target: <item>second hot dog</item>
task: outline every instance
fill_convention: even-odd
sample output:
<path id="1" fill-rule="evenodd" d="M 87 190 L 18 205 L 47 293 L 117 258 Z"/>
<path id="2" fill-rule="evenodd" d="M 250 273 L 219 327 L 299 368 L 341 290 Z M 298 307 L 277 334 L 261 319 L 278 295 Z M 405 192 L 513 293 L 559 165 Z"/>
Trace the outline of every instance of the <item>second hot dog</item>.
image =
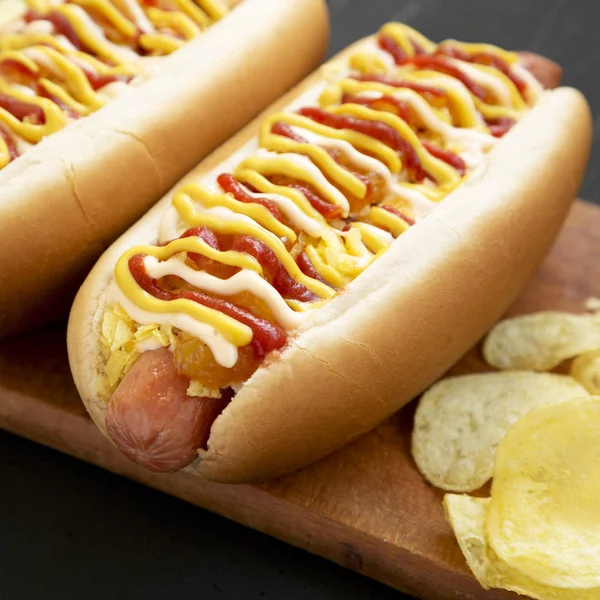
<path id="1" fill-rule="evenodd" d="M 31 0 L 32 9 L 0 34 L 0 280 L 0 336 L 33 327 L 67 314 L 73 295 L 98 255 L 197 162 L 319 63 L 326 46 L 327 16 L 323 0 L 301 0 L 283 3 L 278 0 L 246 0 L 227 13 L 236 0 L 151 1 L 78 0 L 50 2 Z M 222 8 L 210 17 L 215 6 Z"/>

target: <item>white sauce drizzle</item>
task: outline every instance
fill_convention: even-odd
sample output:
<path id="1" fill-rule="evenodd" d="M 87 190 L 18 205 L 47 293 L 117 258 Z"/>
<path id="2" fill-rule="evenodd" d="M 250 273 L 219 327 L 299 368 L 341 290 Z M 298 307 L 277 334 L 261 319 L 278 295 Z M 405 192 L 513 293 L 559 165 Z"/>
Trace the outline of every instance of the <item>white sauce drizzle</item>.
<path id="1" fill-rule="evenodd" d="M 196 202 L 198 212 L 201 212 L 214 217 L 222 221 L 235 222 L 241 222 L 265 229 L 249 216 L 236 212 L 226 207 L 222 206 L 205 207 L 202 205 Z"/>
<path id="2" fill-rule="evenodd" d="M 23 85 L 15 83 L 11 85 L 12 89 L 30 97 L 35 97 L 37 96 L 35 92 L 35 91 L 28 87 Z"/>
<path id="3" fill-rule="evenodd" d="M 351 160 L 352 164 L 360 168 L 382 175 L 386 180 L 391 177 L 391 173 L 387 166 L 379 160 L 362 153 L 347 141 L 323 136 L 312 131 L 296 126 L 292 126 L 291 129 L 306 139 L 309 143 L 330 148 L 339 149 Z"/>
<path id="4" fill-rule="evenodd" d="M 112 43 L 106 38 L 102 29 L 99 25 L 98 26 L 82 7 L 71 4 L 70 6 L 72 11 L 84 21 L 86 29 L 92 38 L 102 45 L 108 45 L 120 57 L 126 61 L 136 62 L 139 61 L 139 55 L 128 48 Z"/>
<path id="5" fill-rule="evenodd" d="M 429 77 L 423 80 L 426 85 L 434 87 L 437 86 L 448 89 L 456 94 L 459 98 L 459 103 L 464 104 L 467 109 L 481 125 L 485 125 L 485 121 L 477 109 L 475 103 L 471 94 L 463 83 L 449 76 L 439 74 L 439 76 Z"/>
<path id="6" fill-rule="evenodd" d="M 525 82 L 527 89 L 527 101 L 530 103 L 534 103 L 538 101 L 540 97 L 544 92 L 544 88 L 534 75 L 520 64 L 516 64 L 511 66 L 512 71 Z"/>
<path id="7" fill-rule="evenodd" d="M 131 318 L 142 325 L 171 325 L 199 339 L 209 347 L 216 361 L 221 365 L 227 368 L 231 368 L 236 364 L 238 357 L 238 350 L 236 346 L 227 341 L 223 335 L 210 325 L 197 321 L 184 313 L 156 313 L 144 311 L 131 302 L 127 297 L 113 281 L 110 297 L 107 303 L 109 305 L 118 303 Z"/>
<path id="8" fill-rule="evenodd" d="M 511 96 L 509 91 L 502 81 L 493 75 L 471 64 L 455 59 L 448 59 L 453 66 L 460 70 L 477 84 L 493 92 L 496 99 L 499 103 L 505 106 L 512 106 Z"/>
<path id="9" fill-rule="evenodd" d="M 489 150 L 497 141 L 491 134 L 473 130 L 468 128 L 461 128 L 452 126 L 438 117 L 432 108 L 418 93 L 408 89 L 404 90 L 401 89 L 391 94 L 394 98 L 407 103 L 410 107 L 418 116 L 422 122 L 428 129 L 441 135 L 452 141 L 457 141 L 465 145 Z M 381 97 L 383 93 L 377 92 L 375 98 Z M 364 96 L 361 92 L 360 96 Z"/>
<path id="10" fill-rule="evenodd" d="M 417 190 L 409 187 L 398 184 L 393 184 L 392 193 L 408 202 L 412 208 L 415 220 L 418 220 L 428 215 L 438 204 L 429 199 Z"/>
<path id="11" fill-rule="evenodd" d="M 155 31 L 155 29 L 151 22 L 146 16 L 139 4 L 133 0 L 120 0 L 123 6 L 138 27 L 142 33 L 150 33 Z"/>
<path id="12" fill-rule="evenodd" d="M 277 153 L 268 151 L 261 148 L 255 153 L 256 157 L 269 161 L 274 160 L 284 159 L 296 165 L 305 172 L 332 197 L 336 199 L 336 204 L 339 205 L 346 214 L 350 211 L 349 203 L 344 194 L 328 181 L 318 167 L 307 157 L 303 155 L 292 153 Z"/>
<path id="13" fill-rule="evenodd" d="M 58 69 L 54 61 L 46 54 L 35 47 L 24 48 L 22 53 L 38 64 L 46 68 L 54 74 L 57 75 L 61 75 L 60 69 Z"/>
<path id="14" fill-rule="evenodd" d="M 273 201 L 295 227 L 301 231 L 303 231 L 312 237 L 319 238 L 327 236 L 328 226 L 322 223 L 317 220 L 312 218 L 308 215 L 288 197 L 278 194 L 264 193 L 254 193 L 242 186 L 247 194 L 254 198 L 265 198 Z"/>
<path id="15" fill-rule="evenodd" d="M 377 41 L 375 37 L 372 37 L 365 41 L 364 46 L 357 50 L 357 52 L 363 52 L 368 53 L 375 54 L 383 61 L 386 66 L 386 70 L 392 72 L 398 68 L 391 54 L 385 51 L 380 48 Z"/>
<path id="16" fill-rule="evenodd" d="M 247 269 L 243 269 L 226 280 L 211 275 L 203 271 L 196 271 L 174 256 L 162 262 L 151 256 L 145 256 L 144 265 L 149 276 L 156 280 L 168 275 L 174 275 L 180 277 L 195 287 L 199 289 L 223 296 L 228 296 L 247 291 L 251 292 L 267 304 L 278 322 L 287 330 L 296 328 L 303 322 L 304 316 L 290 308 L 280 294 L 264 279 L 257 272 Z"/>
<path id="17" fill-rule="evenodd" d="M 300 134 L 312 143 L 317 143 L 327 146 L 340 148 L 342 151 L 347 152 L 352 161 L 358 166 L 363 166 L 379 174 L 383 177 L 389 194 L 402 198 L 410 203 L 414 211 L 415 218 L 419 219 L 427 215 L 436 205 L 424 195 L 416 190 L 408 188 L 399 184 L 397 176 L 392 175 L 391 171 L 380 161 L 372 158 L 361 153 L 350 144 L 344 140 L 337 140 L 316 134 L 313 132 L 303 129 L 294 127 L 293 129 L 298 129 Z"/>
<path id="18" fill-rule="evenodd" d="M 36 20 L 26 24 L 21 28 L 19 28 L 20 32 L 27 34 L 46 34 L 50 35 L 54 34 L 55 30 L 54 25 L 50 21 L 44 20 Z"/>

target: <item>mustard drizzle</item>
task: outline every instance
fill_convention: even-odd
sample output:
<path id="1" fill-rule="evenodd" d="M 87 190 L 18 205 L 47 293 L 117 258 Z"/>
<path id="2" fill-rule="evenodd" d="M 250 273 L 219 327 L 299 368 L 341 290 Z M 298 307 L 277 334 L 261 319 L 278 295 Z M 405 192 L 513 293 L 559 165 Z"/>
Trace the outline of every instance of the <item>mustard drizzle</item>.
<path id="1" fill-rule="evenodd" d="M 257 238 L 271 249 L 291 276 L 316 294 L 319 300 L 309 304 L 287 299 L 288 305 L 299 311 L 322 305 L 339 289 L 349 284 L 398 238 L 410 228 L 412 197 L 416 194 L 433 206 L 469 177 L 469 172 L 463 177 L 450 165 L 432 155 L 422 143 L 422 136 L 445 149 L 456 149 L 460 144 L 460 134 L 467 130 L 492 138 L 484 118 L 520 118 L 529 108 L 510 80 L 496 68 L 470 64 L 471 72 L 478 69 L 501 86 L 508 102 L 484 103 L 474 97 L 460 81 L 446 74 L 409 66 L 391 68 L 382 51 L 367 50 L 351 57 L 348 62 L 351 73 L 332 83 L 323 91 L 316 105 L 329 113 L 387 125 L 412 147 L 429 180 L 421 183 L 410 180 L 399 153 L 370 135 L 350 129 L 336 129 L 291 111 L 272 114 L 261 125 L 258 137 L 259 150 L 243 159 L 232 171 L 239 183 L 255 188 L 257 193 L 281 198 L 292 203 L 322 227 L 317 237 L 309 236 L 299 223 L 282 224 L 263 205 L 239 202 L 232 195 L 218 192 L 218 185 L 186 184 L 175 193 L 173 201 L 181 231 L 194 226 L 205 226 L 220 234 L 249 235 Z M 347 157 L 354 168 L 360 171 L 360 161 L 370 156 L 387 175 L 386 190 L 381 200 L 352 215 L 351 227 L 342 229 L 345 222 L 327 222 L 311 205 L 301 191 L 271 182 L 273 176 L 280 175 L 309 186 L 324 200 L 343 209 L 344 219 L 350 214 L 348 203 L 340 200 L 340 193 L 364 199 L 369 191 L 367 185 L 350 170 L 337 163 L 322 145 L 327 146 L 327 139 L 333 149 L 338 142 L 348 143 L 353 150 Z M 427 131 L 427 121 L 413 114 L 419 132 L 394 113 L 354 103 L 342 103 L 344 93 L 372 98 L 399 95 L 411 105 L 418 101 L 430 111 L 431 117 L 457 133 L 456 139 L 448 140 L 437 131 Z M 427 52 L 433 52 L 437 46 L 409 27 L 399 24 L 387 24 L 379 32 L 390 37 L 409 55 L 415 55 L 414 43 Z M 131 248 L 119 260 L 116 268 L 118 289 L 137 306 L 142 307 L 145 292 L 124 276 L 127 260 L 136 254 L 147 253 L 149 246 Z M 400 80 L 441 88 L 444 92 L 443 101 L 426 94 L 377 82 L 356 81 L 352 74 L 385 74 Z M 518 56 L 489 45 L 463 44 L 451 41 L 463 51 L 492 53 L 514 66 Z M 205 312 L 201 319 L 228 339 L 233 338 L 235 327 Z M 300 142 L 271 132 L 275 123 L 283 123 L 304 138 L 317 135 L 319 142 Z M 303 251 L 325 284 L 302 273 L 293 259 Z M 177 252 L 193 252 L 194 238 L 177 239 Z M 406 214 L 406 220 L 383 207 L 386 203 Z M 165 250 L 170 244 L 161 248 L 161 261 L 177 254 Z M 187 304 L 179 309 L 191 317 L 191 308 Z M 282 237 L 293 243 L 289 251 L 282 241 Z M 484 78 L 477 83 L 485 86 Z"/>

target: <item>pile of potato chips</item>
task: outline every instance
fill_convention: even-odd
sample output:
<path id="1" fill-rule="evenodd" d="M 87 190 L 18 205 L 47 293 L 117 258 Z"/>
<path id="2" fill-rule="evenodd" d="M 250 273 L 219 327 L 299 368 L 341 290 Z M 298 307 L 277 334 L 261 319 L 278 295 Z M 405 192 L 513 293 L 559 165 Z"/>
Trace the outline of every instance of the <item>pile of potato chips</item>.
<path id="1" fill-rule="evenodd" d="M 454 492 L 475 492 L 493 477 L 490 498 L 479 498 L 449 492 L 444 499 L 447 516 L 470 568 L 483 587 L 502 588 L 542 600 L 600 599 L 600 312 L 597 300 L 587 306 L 592 312 L 579 315 L 557 312 L 542 312 L 501 321 L 490 333 L 483 344 L 483 356 L 489 365 L 503 371 L 453 377 L 438 382 L 423 395 L 416 412 L 412 443 L 413 458 L 425 478 L 437 487 Z M 547 372 L 572 359 L 569 375 Z"/>

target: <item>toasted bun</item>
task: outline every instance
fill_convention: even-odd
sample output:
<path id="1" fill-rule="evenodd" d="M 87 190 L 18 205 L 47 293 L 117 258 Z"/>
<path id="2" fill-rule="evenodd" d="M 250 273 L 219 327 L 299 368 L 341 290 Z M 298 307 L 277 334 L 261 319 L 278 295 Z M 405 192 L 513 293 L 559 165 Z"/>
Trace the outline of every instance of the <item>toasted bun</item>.
<path id="1" fill-rule="evenodd" d="M 49 137 L 0 171 L 0 282 L 0 335 L 30 328 L 65 314 L 76 290 L 96 258 L 110 243 L 138 218 L 204 156 L 319 63 L 325 50 L 328 31 L 327 14 L 323 0 L 298 0 L 289 3 L 278 0 L 247 0 L 198 38 L 161 62 L 157 74 L 90 116 Z"/>
<path id="2" fill-rule="evenodd" d="M 188 469 L 211 480 L 237 482 L 272 477 L 301 467 L 341 447 L 380 423 L 428 386 L 464 354 L 503 313 L 550 248 L 577 193 L 589 154 L 592 122 L 585 99 L 574 89 L 563 88 L 545 93 L 536 107 L 505 136 L 488 156 L 487 172 L 478 180 L 461 185 L 427 217 L 397 239 L 389 250 L 345 289 L 315 313 L 309 328 L 301 332 L 278 358 L 257 371 L 213 424 L 207 449 Z M 117 258 L 132 245 L 156 240 L 158 224 L 171 200 L 170 193 L 102 257 L 81 289 L 72 310 L 68 333 L 69 355 L 75 381 L 89 412 L 102 430 L 108 398 L 99 395 L 95 383 L 103 367 L 99 333 L 106 291 Z M 189 177 L 198 177 L 215 167 L 258 132 L 259 118 L 195 169 Z M 322 77 L 317 73 L 267 111 L 278 110 Z"/>

